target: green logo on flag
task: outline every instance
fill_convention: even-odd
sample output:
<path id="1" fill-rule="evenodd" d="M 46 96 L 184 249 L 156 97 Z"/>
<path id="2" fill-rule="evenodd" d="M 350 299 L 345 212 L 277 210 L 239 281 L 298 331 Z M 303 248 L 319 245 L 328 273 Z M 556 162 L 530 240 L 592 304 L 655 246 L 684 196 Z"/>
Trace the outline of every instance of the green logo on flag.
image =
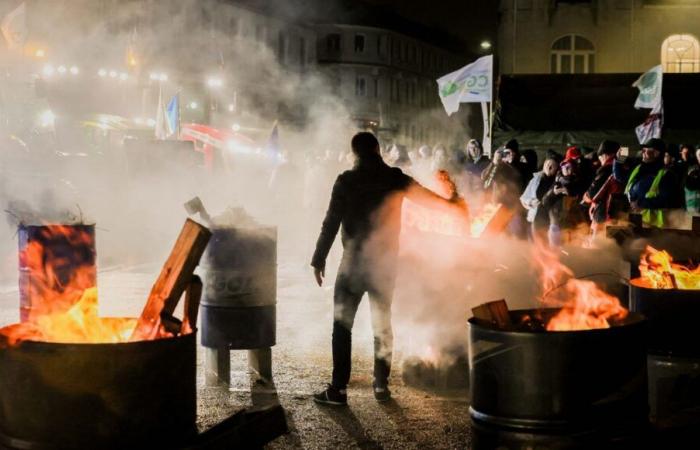
<path id="1" fill-rule="evenodd" d="M 442 97 L 446 97 L 451 95 L 457 92 L 460 88 L 460 84 L 450 81 L 449 81 L 442 88 L 440 93 Z"/>

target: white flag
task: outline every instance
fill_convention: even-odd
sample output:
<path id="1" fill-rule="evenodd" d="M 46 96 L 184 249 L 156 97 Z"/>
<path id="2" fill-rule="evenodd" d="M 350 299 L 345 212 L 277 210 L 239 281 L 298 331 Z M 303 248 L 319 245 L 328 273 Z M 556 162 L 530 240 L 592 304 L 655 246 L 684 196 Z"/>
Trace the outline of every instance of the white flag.
<path id="1" fill-rule="evenodd" d="M 159 91 L 159 95 L 157 111 L 156 118 L 155 131 L 155 135 L 156 139 L 163 140 L 167 138 L 172 135 L 174 131 L 171 129 L 169 120 L 167 115 L 166 106 L 163 100 L 162 93 L 162 87 Z"/>
<path id="2" fill-rule="evenodd" d="M 493 55 L 487 55 L 464 67 L 456 71 L 442 77 L 437 80 L 438 86 L 438 92 L 443 105 L 448 115 L 458 111 L 460 103 L 484 102 L 490 102 L 492 98 Z"/>
<path id="3" fill-rule="evenodd" d="M 640 90 L 634 106 L 637 109 L 643 108 L 650 109 L 656 109 L 661 102 L 662 94 L 663 71 L 661 65 L 659 65 L 654 67 L 642 75 L 640 77 L 632 86 Z"/>
<path id="4" fill-rule="evenodd" d="M 663 102 L 660 102 L 650 113 L 645 122 L 635 128 L 635 133 L 640 144 L 646 144 L 651 138 L 661 138 L 661 136 L 663 125 Z"/>
<path id="5" fill-rule="evenodd" d="M 27 37 L 28 32 L 26 24 L 26 8 L 25 3 L 21 3 L 19 6 L 5 16 L 0 23 L 0 29 L 9 49 L 13 50 L 22 48 Z"/>

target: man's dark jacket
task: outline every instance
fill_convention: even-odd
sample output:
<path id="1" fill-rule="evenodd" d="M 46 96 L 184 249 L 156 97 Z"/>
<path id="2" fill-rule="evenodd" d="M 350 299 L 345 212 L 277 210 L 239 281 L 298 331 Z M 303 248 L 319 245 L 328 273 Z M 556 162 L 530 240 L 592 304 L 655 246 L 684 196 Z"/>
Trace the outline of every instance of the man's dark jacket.
<path id="1" fill-rule="evenodd" d="M 402 193 L 413 183 L 413 179 L 397 168 L 392 168 L 385 164 L 379 155 L 360 159 L 354 168 L 339 175 L 334 185 L 331 199 L 311 263 L 316 269 L 324 269 L 328 254 L 339 229 L 342 224 L 342 240 L 345 256 L 355 259 L 355 264 L 362 264 L 366 262 L 362 257 L 369 245 L 376 244 L 368 242 L 380 228 L 381 235 L 388 238 L 376 242 L 379 252 L 394 253 L 398 251 L 398 240 L 400 229 L 400 202 L 387 202 L 392 195 Z"/>

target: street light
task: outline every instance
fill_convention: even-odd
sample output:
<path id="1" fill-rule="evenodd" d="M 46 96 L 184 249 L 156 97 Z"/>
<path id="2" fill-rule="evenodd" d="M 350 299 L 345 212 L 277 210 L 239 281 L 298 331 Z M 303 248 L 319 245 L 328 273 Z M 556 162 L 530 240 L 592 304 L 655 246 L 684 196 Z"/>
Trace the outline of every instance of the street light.
<path id="1" fill-rule="evenodd" d="M 65 66 L 62 65 L 58 67 L 57 71 L 61 74 L 65 74 L 67 70 Z"/>
<path id="2" fill-rule="evenodd" d="M 107 70 L 105 69 L 99 69 L 98 71 L 98 75 L 101 77 L 105 77 L 107 74 Z"/>
<path id="3" fill-rule="evenodd" d="M 41 49 L 37 49 L 34 54 L 36 58 L 41 58 L 45 57 L 45 50 Z"/>
<path id="4" fill-rule="evenodd" d="M 54 114 L 51 110 L 45 110 L 40 114 L 39 118 L 39 122 L 41 126 L 45 128 L 52 127 L 53 127 L 56 118 Z"/>
<path id="5" fill-rule="evenodd" d="M 189 104 L 190 109 L 197 109 L 198 107 L 198 103 L 195 101 L 191 101 Z"/>
<path id="6" fill-rule="evenodd" d="M 45 77 L 50 77 L 54 74 L 55 70 L 53 66 L 49 64 L 44 66 L 42 72 Z"/>
<path id="7" fill-rule="evenodd" d="M 74 75 L 78 75 L 79 73 L 79 68 L 76 66 L 71 66 L 70 71 L 71 74 Z"/>
<path id="8" fill-rule="evenodd" d="M 207 81 L 207 85 L 212 88 L 217 88 L 223 86 L 223 81 L 221 78 L 213 77 L 209 77 Z"/>
<path id="9" fill-rule="evenodd" d="M 484 50 L 487 50 L 491 48 L 492 46 L 491 42 L 487 40 L 485 40 L 480 43 L 480 47 Z"/>

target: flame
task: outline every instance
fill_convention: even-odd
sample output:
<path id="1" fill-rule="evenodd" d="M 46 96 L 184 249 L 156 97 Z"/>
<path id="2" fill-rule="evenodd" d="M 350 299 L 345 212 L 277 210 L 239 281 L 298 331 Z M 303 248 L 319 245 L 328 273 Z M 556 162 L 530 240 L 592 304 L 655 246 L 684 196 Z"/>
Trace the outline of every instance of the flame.
<path id="1" fill-rule="evenodd" d="M 98 298 L 97 294 L 93 236 L 82 227 L 58 225 L 48 225 L 40 228 L 36 239 L 30 240 L 20 254 L 20 263 L 28 278 L 25 288 L 29 300 L 27 321 L 6 327 L 0 332 L 11 346 L 25 340 L 64 343 L 108 343 L 127 342 L 137 319 L 103 318 L 98 317 Z"/>
<path id="2" fill-rule="evenodd" d="M 19 256 L 21 269 L 27 272 L 28 278 L 26 285 L 28 300 L 28 320 L 33 321 L 39 316 L 66 311 L 80 299 L 85 289 L 96 286 L 96 269 L 94 263 L 94 237 L 85 228 L 62 225 L 48 225 L 40 228 L 35 239 L 29 240 Z"/>
<path id="3" fill-rule="evenodd" d="M 640 259 L 640 263 L 639 267 L 642 281 L 645 286 L 658 289 L 700 290 L 700 266 L 691 267 L 682 265 L 674 262 L 672 257 L 666 250 L 658 250 L 648 245 Z"/>
<path id="4" fill-rule="evenodd" d="M 113 343 L 128 342 L 132 332 L 136 325 L 136 318 L 99 318 L 98 313 L 98 304 L 97 289 L 93 287 L 85 290 L 79 301 L 65 312 L 45 315 L 36 317 L 34 321 L 19 323 L 3 329 L 2 334 L 7 338 L 10 345 L 14 345 L 24 340 L 28 340 L 59 343 Z"/>
<path id="5" fill-rule="evenodd" d="M 617 298 L 602 291 L 594 282 L 574 279 L 570 268 L 562 264 L 557 254 L 543 243 L 536 241 L 534 247 L 533 258 L 540 272 L 543 293 L 540 299 L 543 303 L 561 307 L 560 311 L 546 323 L 546 331 L 568 331 L 610 328 L 610 320 L 621 320 L 627 316 L 628 310 L 622 306 Z"/>
<path id="6" fill-rule="evenodd" d="M 500 208 L 501 204 L 497 203 L 485 203 L 479 212 L 472 220 L 470 228 L 470 235 L 473 237 L 480 237 L 490 222 L 496 214 Z"/>

